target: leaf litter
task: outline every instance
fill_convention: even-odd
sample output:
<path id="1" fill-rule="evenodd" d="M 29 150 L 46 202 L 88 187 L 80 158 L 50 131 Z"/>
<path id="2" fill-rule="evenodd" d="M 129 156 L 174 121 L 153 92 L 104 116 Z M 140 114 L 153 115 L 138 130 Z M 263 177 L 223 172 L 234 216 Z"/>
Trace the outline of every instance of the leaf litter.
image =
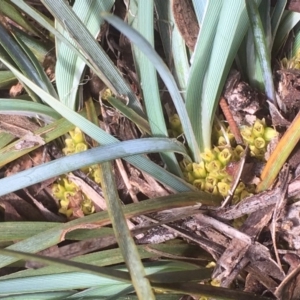
<path id="1" fill-rule="evenodd" d="M 212 277 L 221 287 L 230 287 L 235 284 L 238 278 L 243 284 L 244 291 L 260 294 L 269 291 L 279 299 L 300 299 L 300 270 L 299 266 L 300 260 L 298 255 L 300 246 L 300 206 L 297 200 L 300 193 L 300 179 L 295 176 L 287 163 L 280 175 L 277 185 L 270 190 L 248 197 L 237 204 L 218 208 L 200 205 L 180 210 L 173 209 L 133 218 L 130 222 L 133 236 L 139 236 L 137 243 L 143 245 L 150 245 L 181 239 L 199 247 L 207 252 L 216 262 Z M 2 197 L 0 199 L 3 221 L 47 221 L 64 222 L 65 218 L 57 215 L 58 204 L 51 194 L 49 188 L 54 179 Z M 13 122 L 8 123 L 0 117 L 0 129 L 21 139 L 18 145 L 21 149 L 30 147 L 30 143 L 42 146 L 6 166 L 4 176 L 9 176 L 50 160 L 56 156 L 51 147 L 43 146 L 43 139 L 33 135 L 29 125 L 32 121 L 25 117 L 16 117 Z M 123 162 L 123 166 L 116 164 L 114 170 L 121 199 L 125 204 L 133 200 L 137 201 L 171 194 L 168 188 L 161 185 L 152 178 Z M 261 95 L 240 79 L 240 75 L 233 71 L 236 80 L 225 89 L 224 96 L 235 121 L 239 126 L 248 123 L 253 123 L 256 115 L 265 112 Z M 292 120 L 290 112 L 299 106 L 299 90 L 297 85 L 300 77 L 298 73 L 292 70 L 279 70 L 278 95 L 286 100 L 280 110 L 269 102 L 271 124 L 284 128 L 288 127 Z M 63 245 L 59 245 L 40 252 L 40 254 L 55 257 L 70 258 L 115 245 L 115 239 L 111 233 L 105 237 L 88 239 Z M 119 44 L 103 29 L 101 33 L 102 44 L 107 41 L 109 49 L 118 56 L 111 55 L 122 71 L 126 73 L 133 89 L 138 92 L 139 88 L 133 67 L 130 46 L 121 34 Z M 101 120 L 100 125 L 112 134 L 123 140 L 138 138 L 139 134 L 135 126 L 111 107 L 102 105 L 102 115 L 107 116 Z M 78 171 L 68 177 L 81 186 L 97 206 L 97 212 L 106 208 L 102 197 L 101 189 Z M 197 39 L 185 32 L 192 29 L 185 24 L 180 24 L 181 33 L 191 40 L 186 43 L 192 50 Z M 98 78 L 92 77 L 93 85 L 93 94 L 97 95 L 104 88 Z M 178 2 L 174 1 L 174 9 L 179 23 L 183 12 L 178 8 Z M 236 230 L 231 221 L 244 217 L 241 227 Z M 171 256 L 166 253 L 157 251 L 159 257 L 183 259 L 183 256 Z M 39 268 L 43 265 L 28 263 L 25 268 Z M 28 122 L 20 127 L 16 120 Z M 149 157 L 159 163 L 159 158 L 155 155 Z M 15 88 L 20 94 L 20 85 Z M 241 174 L 235 179 L 238 183 Z M 121 175 L 125 170 L 126 176 Z M 299 160 L 294 165 L 299 165 Z M 25 145 L 21 141 L 29 143 Z M 119 47 L 123 47 L 121 52 Z"/>

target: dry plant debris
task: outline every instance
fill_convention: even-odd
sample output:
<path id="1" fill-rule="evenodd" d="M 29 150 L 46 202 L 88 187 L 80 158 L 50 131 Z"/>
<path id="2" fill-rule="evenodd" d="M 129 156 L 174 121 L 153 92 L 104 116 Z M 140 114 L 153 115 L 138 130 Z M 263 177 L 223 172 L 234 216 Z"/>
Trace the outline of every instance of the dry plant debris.
<path id="1" fill-rule="evenodd" d="M 165 243 L 175 240 L 185 241 L 205 250 L 205 261 L 215 260 L 215 265 L 210 284 L 228 288 L 236 288 L 240 285 L 244 291 L 261 294 L 269 292 L 270 299 L 300 299 L 300 293 L 300 256 L 300 206 L 298 201 L 300 193 L 300 180 L 295 174 L 295 170 L 299 163 L 299 159 L 283 169 L 278 182 L 271 190 L 248 196 L 237 203 L 218 208 L 202 205 L 181 209 L 173 209 L 134 218 L 127 223 L 140 246 L 146 245 L 145 249 L 155 254 L 155 258 L 165 258 L 201 261 L 197 257 L 171 255 L 166 252 L 155 250 L 155 244 Z M 48 181 L 21 191 L 1 197 L 0 204 L 3 221 L 51 221 L 60 222 L 67 221 L 65 217 L 57 214 L 60 206 L 50 187 L 57 178 Z M 265 97 L 242 81 L 238 72 L 233 69 L 225 85 L 220 105 L 226 118 L 226 111 L 230 112 L 227 122 L 235 122 L 230 132 L 235 133 L 237 144 L 244 144 L 244 138 L 239 127 L 256 123 L 257 115 L 266 114 Z M 39 125 L 24 117 L 0 116 L 0 130 L 22 139 L 18 146 L 20 150 L 39 145 L 37 149 L 2 168 L 3 176 L 9 176 L 32 167 L 49 161 L 58 156 L 51 144 L 44 146 L 43 138 L 32 133 Z M 170 191 L 152 178 L 129 165 L 118 162 L 114 169 L 121 199 L 125 203 L 170 195 Z M 300 100 L 299 87 L 300 70 L 291 69 L 281 69 L 277 71 L 278 91 L 282 104 L 280 110 L 269 103 L 270 113 L 265 116 L 268 124 L 286 129 L 299 107 Z M 69 258 L 114 246 L 116 242 L 110 228 L 102 238 L 95 237 L 50 248 L 39 253 L 47 256 Z M 126 75 L 133 89 L 138 93 L 138 85 L 131 55 L 130 43 L 121 35 L 118 41 L 110 37 L 109 27 L 101 31 L 102 39 L 106 36 L 109 50 L 117 54 L 116 64 Z M 138 138 L 139 133 L 135 125 L 105 103 L 101 105 L 102 113 L 100 125 L 112 134 L 123 140 Z M 189 1 L 182 2 L 186 7 L 174 0 L 173 7 L 176 22 L 189 48 L 194 48 L 199 29 L 195 24 L 195 16 L 189 6 Z M 67 175 L 68 184 L 76 184 L 93 202 L 94 208 L 89 212 L 105 210 L 101 187 L 81 170 Z M 242 165 L 239 160 L 233 167 L 241 171 L 235 181 L 238 185 L 243 171 L 259 176 L 262 162 L 245 156 Z M 78 193 L 69 198 L 74 217 L 83 217 L 77 202 Z M 93 85 L 92 95 L 98 95 L 104 86 L 92 73 L 92 80 L 88 83 Z M 180 135 L 180 126 L 173 114 L 170 124 L 174 123 L 175 135 Z M 10 89 L 11 96 L 21 93 L 22 87 L 18 84 Z M 28 263 L 25 268 L 42 268 L 39 264 Z M 48 65 L 49 77 L 53 78 L 53 65 Z M 152 159 L 160 162 L 159 157 L 153 156 Z M 68 205 L 64 214 L 68 216 Z M 239 229 L 235 226 L 240 219 Z"/>

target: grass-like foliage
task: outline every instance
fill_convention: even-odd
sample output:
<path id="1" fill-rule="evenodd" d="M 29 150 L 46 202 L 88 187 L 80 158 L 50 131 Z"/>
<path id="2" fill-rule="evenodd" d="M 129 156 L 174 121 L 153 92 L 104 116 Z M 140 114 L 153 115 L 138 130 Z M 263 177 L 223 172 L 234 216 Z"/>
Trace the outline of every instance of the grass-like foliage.
<path id="1" fill-rule="evenodd" d="M 194 253 L 195 258 L 209 260 L 206 253 L 195 254 L 195 247 L 185 242 L 174 245 L 167 243 L 153 246 L 154 250 L 142 245 L 137 247 L 127 226 L 129 218 L 167 209 L 197 205 L 219 206 L 223 198 L 198 189 L 186 180 L 180 162 L 197 165 L 201 163 L 204 151 L 212 148 L 212 129 L 219 101 L 227 77 L 233 64 L 239 67 L 244 77 L 257 88 L 261 89 L 276 106 L 276 101 L 271 67 L 272 57 L 278 53 L 289 33 L 299 20 L 299 14 L 284 11 L 285 1 L 278 1 L 275 7 L 270 7 L 270 1 L 249 1 L 241 0 L 191 1 L 199 31 L 192 49 L 188 49 L 174 19 L 173 1 L 126 1 L 126 17 L 122 19 L 114 14 L 114 7 L 121 1 L 108 0 L 88 1 L 42 0 L 43 10 L 22 0 L 1 0 L 0 13 L 11 22 L 0 21 L 0 90 L 10 87 L 19 80 L 25 89 L 25 94 L 11 100 L 7 96 L 0 98 L 0 113 L 33 117 L 41 120 L 42 127 L 32 132 L 47 144 L 54 141 L 61 148 L 61 138 L 76 127 L 93 141 L 88 145 L 92 149 L 53 160 L 0 179 L 0 196 L 6 195 L 40 182 L 97 164 L 101 164 L 101 184 L 107 210 L 64 223 L 48 222 L 2 222 L 0 239 L 5 247 L 0 253 L 0 268 L 22 260 L 35 260 L 47 265 L 37 270 L 29 269 L 0 277 L 0 299 L 32 299 L 38 292 L 38 299 L 128 299 L 179 299 L 181 295 L 190 294 L 217 299 L 268 299 L 234 290 L 195 283 L 210 280 L 212 271 L 202 265 L 178 260 L 187 253 Z M 135 124 L 141 137 L 135 140 L 122 141 L 98 126 L 99 103 L 83 106 L 83 86 L 88 69 L 99 78 L 110 92 L 101 99 Z M 123 206 L 119 198 L 111 162 L 121 158 L 167 187 L 173 194 Z M 49 258 L 34 254 L 66 240 L 83 240 L 103 236 L 116 237 L 118 248 L 78 256 L 69 260 Z M 116 60 L 97 39 L 100 29 L 109 25 L 114 34 L 122 34 L 131 44 L 137 90 L 133 89 L 134 84 L 126 79 L 115 64 Z M 3 167 L 42 145 L 18 148 L 24 138 L 7 132 L 0 132 L 0 166 Z M 49 51 L 55 52 L 55 86 L 41 65 Z M 178 137 L 170 135 L 169 117 L 176 113 L 182 134 Z M 160 157 L 153 161 L 147 157 L 147 153 L 159 153 Z M 162 256 L 156 253 L 167 253 L 168 260 L 150 260 Z M 156 51 L 157 39 L 164 50 Z M 113 230 L 102 227 L 112 224 Z M 169 96 L 166 106 L 165 94 Z"/>

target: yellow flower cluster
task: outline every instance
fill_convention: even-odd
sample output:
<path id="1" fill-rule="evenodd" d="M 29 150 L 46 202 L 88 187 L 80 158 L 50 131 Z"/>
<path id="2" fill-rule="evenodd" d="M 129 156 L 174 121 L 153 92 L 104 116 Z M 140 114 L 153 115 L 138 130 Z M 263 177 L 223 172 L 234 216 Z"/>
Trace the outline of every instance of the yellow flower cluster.
<path id="1" fill-rule="evenodd" d="M 56 183 L 52 185 L 52 192 L 55 197 L 59 200 L 60 207 L 59 212 L 65 215 L 69 218 L 72 216 L 80 216 L 80 214 L 87 215 L 94 213 L 95 209 L 93 203 L 74 183 L 70 181 L 64 176 L 59 179 Z"/>
<path id="2" fill-rule="evenodd" d="M 206 149 L 201 155 L 202 160 L 200 163 L 190 162 L 183 160 L 180 164 L 186 181 L 194 185 L 200 190 L 217 195 L 221 195 L 225 198 L 230 190 L 233 178 L 228 170 L 233 165 L 239 161 L 243 154 L 244 148 L 240 145 L 236 145 L 233 136 L 228 127 L 223 124 L 218 125 L 214 124 L 212 132 L 212 138 L 215 145 L 218 145 L 212 149 Z M 249 145 L 251 155 L 260 159 L 264 159 L 264 155 L 266 151 L 268 143 L 278 134 L 273 128 L 267 127 L 264 120 L 257 119 L 253 126 L 246 126 L 240 129 L 245 142 Z M 233 198 L 233 204 L 250 195 L 254 194 L 255 187 L 251 186 L 247 186 L 241 181 L 235 191 Z M 180 134 L 181 126 L 178 116 L 174 115 L 170 120 L 170 126 L 172 131 L 178 135 Z"/>
<path id="3" fill-rule="evenodd" d="M 278 133 L 275 129 L 266 126 L 264 118 L 263 120 L 261 120 L 257 119 L 252 127 L 250 127 L 246 126 L 241 129 L 241 134 L 245 142 L 249 145 L 250 151 L 251 156 L 261 159 L 263 159 L 267 149 L 267 146 L 272 139 L 278 135 Z"/>
<path id="4" fill-rule="evenodd" d="M 229 164 L 229 163 L 238 161 L 244 150 L 239 144 L 233 149 L 216 147 L 211 150 L 207 149 L 204 153 L 201 154 L 202 160 L 200 163 L 188 163 L 185 161 L 181 161 L 181 166 L 185 179 L 200 190 L 216 195 L 220 195 L 225 198 L 230 190 L 233 178 L 227 171 L 226 168 Z M 234 203 L 250 195 L 252 195 L 243 182 L 240 182 L 235 191 L 233 198 Z"/>
<path id="5" fill-rule="evenodd" d="M 282 63 L 283 68 L 288 69 L 300 69 L 300 48 L 299 48 L 294 56 L 289 59 L 287 58 L 286 57 L 281 60 L 281 65 Z"/>
<path id="6" fill-rule="evenodd" d="M 88 149 L 88 145 L 86 141 L 83 133 L 80 129 L 76 127 L 74 130 L 69 132 L 70 136 L 70 138 L 65 139 L 65 141 L 66 147 L 62 150 L 66 156 L 67 155 L 68 155 L 85 151 Z M 95 182 L 99 184 L 101 183 L 100 174 L 100 167 L 97 165 L 93 165 L 81 170 L 90 175 L 89 176 L 95 181 Z"/>
<path id="7" fill-rule="evenodd" d="M 68 218 L 72 216 L 79 216 L 82 214 L 87 215 L 93 213 L 95 210 L 93 203 L 75 184 L 70 182 L 64 175 L 52 186 L 52 192 L 54 196 L 58 199 L 60 207 L 59 212 L 67 216 Z M 80 129 L 76 127 L 75 129 L 69 132 L 70 138 L 65 139 L 65 144 L 66 146 L 63 150 L 64 154 L 68 155 L 84 151 L 88 149 L 88 145 L 86 141 L 83 133 Z M 100 167 L 97 165 L 92 165 L 82 170 L 92 178 L 95 182 L 99 184 L 101 183 L 100 174 Z"/>
<path id="8" fill-rule="evenodd" d="M 169 128 L 170 134 L 170 136 L 177 137 L 183 133 L 183 131 L 180 119 L 178 115 L 176 113 L 169 118 L 169 124 L 170 130 Z"/>

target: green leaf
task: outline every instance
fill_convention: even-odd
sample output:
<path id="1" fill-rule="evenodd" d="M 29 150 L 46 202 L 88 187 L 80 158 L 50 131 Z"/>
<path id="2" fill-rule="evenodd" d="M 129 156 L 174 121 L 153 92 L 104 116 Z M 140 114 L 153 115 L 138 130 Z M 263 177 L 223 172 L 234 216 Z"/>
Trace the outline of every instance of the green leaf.
<path id="1" fill-rule="evenodd" d="M 143 266 L 135 244 L 127 224 L 122 208 L 122 204 L 119 198 L 117 188 L 112 170 L 111 162 L 101 164 L 101 182 L 104 195 L 106 202 L 107 208 L 113 227 L 116 238 L 125 262 L 130 274 L 131 280 L 137 294 L 140 299 L 155 299 L 150 283 L 145 277 L 146 273 Z"/>
<path id="2" fill-rule="evenodd" d="M 133 46 L 135 57 L 135 61 L 140 79 L 143 98 L 145 104 L 148 121 L 150 126 L 152 135 L 155 137 L 168 137 L 168 133 L 164 117 L 160 96 L 158 84 L 158 80 L 155 68 L 147 56 L 142 53 L 136 46 Z M 154 42 L 153 9 L 154 5 L 153 0 L 139 2 L 137 16 L 137 30 L 154 48 Z M 167 167 L 170 172 L 178 176 L 183 177 L 182 173 L 177 160 L 173 153 L 161 153 L 161 156 Z"/>
<path id="3" fill-rule="evenodd" d="M 10 71 L 1 70 L 0 73 L 0 89 L 3 89 L 12 86 L 12 85 L 17 83 L 18 81 L 12 72 Z"/>
<path id="4" fill-rule="evenodd" d="M 102 145 L 114 143 L 119 142 L 117 139 L 106 133 L 106 132 L 75 112 L 71 110 L 36 85 L 18 71 L 11 65 L 5 61 L 0 57 L 0 61 L 4 62 L 14 73 L 21 81 L 27 85 L 35 90 L 43 100 L 64 117 L 79 128 L 88 135 L 100 144 Z M 144 157 L 140 156 L 130 156 L 125 159 L 133 165 L 142 170 L 146 172 L 155 178 L 159 181 L 162 182 L 177 191 L 182 191 L 195 190 L 195 188 L 186 182 L 168 172 L 151 161 Z"/>
<path id="5" fill-rule="evenodd" d="M 79 106 L 76 103 L 76 97 L 85 66 L 85 62 L 80 58 L 65 43 L 57 43 L 57 60 L 55 72 L 56 83 L 60 99 L 65 105 L 74 110 Z M 102 11 L 110 11 L 114 3 L 114 0 L 96 1 L 77 0 L 74 4 L 72 9 L 82 23 L 95 39 L 98 34 L 103 23 L 103 19 L 99 16 Z M 65 36 L 71 43 L 76 44 L 68 36 L 68 32 L 65 30 Z M 57 19 L 60 20 L 61 16 Z"/>
<path id="6" fill-rule="evenodd" d="M 3 113 L 11 115 L 21 115 L 31 117 L 36 117 L 38 114 L 38 118 L 41 118 L 44 122 L 49 123 L 62 117 L 53 109 L 43 104 L 33 102 L 19 99 L 12 99 L 0 98 L 0 113 L 4 114 Z"/>
<path id="7" fill-rule="evenodd" d="M 143 139 L 135 140 L 121 142 L 95 148 L 55 160 L 18 173 L 0 180 L 0 195 L 4 195 L 9 193 L 48 179 L 82 168 L 96 163 L 100 163 L 137 154 L 155 152 L 174 151 L 186 155 L 186 150 L 183 145 L 176 141 L 164 138 L 147 138 Z"/>
<path id="8" fill-rule="evenodd" d="M 71 8 L 62 0 L 58 0 L 54 2 L 51 0 L 41 0 L 73 39 L 77 46 L 85 55 L 93 66 L 93 70 L 107 86 L 111 89 L 114 94 L 128 98 L 128 106 L 143 116 L 144 114 L 138 101 L 136 96 L 113 63 L 105 52 L 94 38 L 78 18 Z"/>
<path id="9" fill-rule="evenodd" d="M 222 6 L 222 0 L 215 1 L 209 1 L 206 10 L 203 21 L 201 25 L 198 40 L 199 41 L 196 46 L 193 56 L 193 60 L 188 81 L 187 91 L 186 108 L 194 130 L 197 142 L 202 153 L 205 148 L 210 148 L 211 131 L 210 127 L 211 119 L 211 113 L 208 109 L 208 104 L 207 102 L 212 100 L 203 97 L 203 85 L 210 59 L 220 13 Z M 225 57 L 223 53 L 221 57 Z"/>
<path id="10" fill-rule="evenodd" d="M 273 53 L 274 55 L 278 54 L 278 53 L 283 45 L 287 39 L 288 35 L 293 28 L 299 23 L 300 19 L 300 13 L 288 11 L 285 11 L 282 16 L 282 18 L 279 26 L 277 32 L 274 42 L 273 47 Z"/>
<path id="11" fill-rule="evenodd" d="M 186 106 L 192 123 L 197 141 L 202 152 L 206 148 L 211 148 L 211 129 L 214 116 L 225 81 L 237 52 L 243 39 L 249 24 L 244 0 L 229 0 L 223 1 L 209 1 L 206 8 L 197 43 L 193 59 L 188 85 Z"/>
<path id="12" fill-rule="evenodd" d="M 185 42 L 182 37 L 175 23 L 171 7 L 171 1 L 164 1 L 156 0 L 155 5 L 158 16 L 158 24 L 162 42 L 166 58 L 167 64 L 172 71 L 182 96 L 185 101 L 186 99 L 186 91 L 189 71 L 190 67 Z"/>
<path id="13" fill-rule="evenodd" d="M 178 114 L 180 118 L 184 133 L 186 138 L 193 157 L 193 161 L 199 161 L 200 157 L 200 154 L 198 146 L 196 142 L 191 123 L 186 111 L 183 100 L 181 96 L 175 81 L 172 75 L 167 67 L 163 61 L 148 42 L 139 34 L 126 24 L 118 18 L 114 16 L 107 14 L 102 14 L 103 18 L 109 22 L 121 32 L 129 38 L 132 42 L 138 46 L 141 51 L 145 54 L 155 67 L 157 71 L 163 80 L 165 84 L 169 91 Z"/>
<path id="14" fill-rule="evenodd" d="M 273 81 L 273 77 L 271 67 L 271 51 L 269 51 L 267 46 L 265 33 L 263 27 L 257 7 L 254 1 L 246 1 L 246 4 L 249 17 L 255 45 L 256 51 L 258 55 L 261 67 L 264 80 L 264 84 L 265 90 L 266 95 L 271 102 L 276 105 L 276 101 L 275 90 Z"/>
<path id="15" fill-rule="evenodd" d="M 85 224 L 94 223 L 100 226 L 104 226 L 110 224 L 110 220 L 107 211 L 103 211 L 86 217 L 71 221 L 65 224 L 60 224 L 33 236 L 25 240 L 16 243 L 8 247 L 7 249 L 33 253 L 40 251 L 57 244 L 64 239 L 66 232 L 70 232 L 71 230 L 78 229 L 82 226 L 84 228 Z M 157 211 L 179 207 L 184 207 L 200 203 L 211 206 L 219 206 L 221 201 L 219 197 L 214 196 L 210 194 L 199 191 L 200 192 L 193 192 L 181 193 L 143 201 L 138 203 L 130 204 L 123 207 L 126 218 L 131 218 L 138 215 L 145 214 Z M 9 256 L 0 256 L 0 268 L 4 267 L 18 260 L 17 258 L 13 258 Z M 19 274 L 16 272 L 15 276 Z M 1 276 L 0 280 L 4 278 Z"/>
<path id="16" fill-rule="evenodd" d="M 6 0 L 2 0 L 1 3 L 0 10 L 2 14 L 7 16 L 10 19 L 32 34 L 34 35 L 38 35 L 38 32 L 34 26 L 33 27 L 29 21 L 25 19 L 25 18 L 21 13 L 21 12 L 17 10 L 15 6 L 10 3 L 11 1 Z"/>

